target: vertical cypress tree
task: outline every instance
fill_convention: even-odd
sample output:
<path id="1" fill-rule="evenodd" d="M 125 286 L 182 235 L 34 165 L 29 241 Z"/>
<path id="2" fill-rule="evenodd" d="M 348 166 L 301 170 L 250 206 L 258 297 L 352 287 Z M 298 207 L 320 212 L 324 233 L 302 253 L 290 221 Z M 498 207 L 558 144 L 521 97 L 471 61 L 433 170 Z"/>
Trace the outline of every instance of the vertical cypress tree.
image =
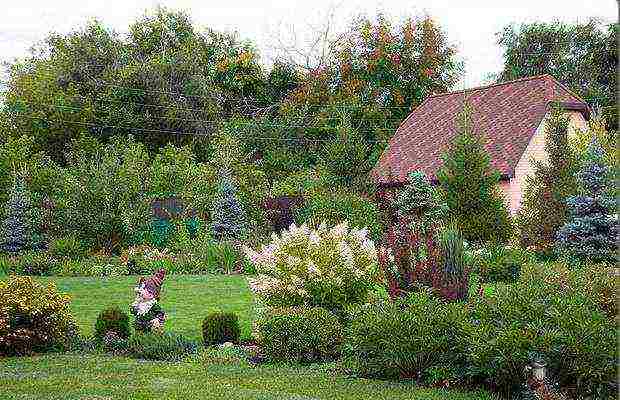
<path id="1" fill-rule="evenodd" d="M 443 156 L 443 165 L 437 174 L 440 183 L 445 192 L 447 204 L 452 218 L 456 223 L 465 240 L 472 242 L 506 242 L 511 234 L 511 224 L 508 211 L 498 188 L 500 177 L 499 171 L 492 169 L 490 165 L 490 157 L 485 149 L 483 136 L 474 130 L 472 119 L 473 110 L 469 104 L 465 103 L 463 109 L 458 117 L 458 130 L 453 142 L 447 152 Z"/>
<path id="2" fill-rule="evenodd" d="M 17 253 L 31 248 L 33 244 L 33 233 L 31 215 L 31 205 L 29 195 L 25 188 L 25 184 L 22 177 L 17 177 L 14 183 L 8 200 L 5 207 L 4 219 L 1 226 L 0 235 L 0 250 L 9 253 Z"/>
<path id="3" fill-rule="evenodd" d="M 618 223 L 614 217 L 616 206 L 612 193 L 612 186 L 609 169 L 605 164 L 603 149 L 594 138 L 589 148 L 585 161 L 577 176 L 580 191 L 578 195 L 569 197 L 566 201 L 569 213 L 569 221 L 558 231 L 557 242 L 558 248 L 584 260 L 616 262 L 617 258 Z"/>
<path id="4" fill-rule="evenodd" d="M 524 189 L 522 204 L 516 219 L 517 224 L 520 234 L 520 241 L 523 246 L 534 246 L 539 250 L 546 251 L 552 248 L 558 231 L 567 219 L 567 210 L 566 199 L 575 193 L 576 187 L 575 173 L 577 166 L 577 160 L 568 142 L 568 132 L 569 120 L 558 107 L 553 107 L 545 128 L 546 138 L 544 149 L 548 157 L 547 161 L 534 161 L 534 174 L 527 177 Z"/>
<path id="5" fill-rule="evenodd" d="M 245 214 L 241 205 L 236 196 L 236 190 L 229 173 L 225 172 L 221 177 L 217 194 L 214 200 L 212 208 L 212 216 L 214 237 L 219 240 L 238 239 L 245 233 Z"/>

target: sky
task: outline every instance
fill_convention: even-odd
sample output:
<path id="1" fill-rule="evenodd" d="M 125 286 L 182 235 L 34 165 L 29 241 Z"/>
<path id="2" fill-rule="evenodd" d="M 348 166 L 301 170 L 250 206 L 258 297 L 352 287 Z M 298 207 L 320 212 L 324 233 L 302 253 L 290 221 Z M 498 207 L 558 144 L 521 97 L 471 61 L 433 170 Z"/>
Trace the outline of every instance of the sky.
<path id="1" fill-rule="evenodd" d="M 501 71 L 502 61 L 501 49 L 497 46 L 495 34 L 508 24 L 538 21 L 554 21 L 575 22 L 597 17 L 607 22 L 617 21 L 618 6 L 615 0 L 416 0 L 252 0 L 168 0 L 95 0 L 18 0 L 2 6 L 0 17 L 0 61 L 4 62 L 26 56 L 30 47 L 51 32 L 66 33 L 82 26 L 90 19 L 96 18 L 117 32 L 126 32 L 129 24 L 157 5 L 188 11 L 197 27 L 208 27 L 216 30 L 237 31 L 241 39 L 251 39 L 266 58 L 273 53 L 274 37 L 289 38 L 292 28 L 298 36 L 298 42 L 302 43 L 315 26 L 321 26 L 330 11 L 334 13 L 337 28 L 345 28 L 352 17 L 361 14 L 373 15 L 382 12 L 398 20 L 407 16 L 430 15 L 442 26 L 451 42 L 457 46 L 459 57 L 464 61 L 465 73 L 456 89 L 472 87 L 486 83 L 490 74 Z"/>

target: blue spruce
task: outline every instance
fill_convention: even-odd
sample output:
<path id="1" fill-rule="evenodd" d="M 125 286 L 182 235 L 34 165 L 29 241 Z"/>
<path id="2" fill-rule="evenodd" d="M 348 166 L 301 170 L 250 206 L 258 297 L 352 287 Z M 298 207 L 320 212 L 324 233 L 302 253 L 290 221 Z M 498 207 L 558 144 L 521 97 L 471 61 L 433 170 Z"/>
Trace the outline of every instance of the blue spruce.
<path id="1" fill-rule="evenodd" d="M 218 192 L 212 206 L 212 218 L 213 224 L 212 226 L 214 237 L 219 240 L 230 240 L 239 239 L 245 232 L 245 214 L 243 209 L 236 196 L 236 190 L 229 173 L 224 173 L 221 178 Z"/>
<path id="2" fill-rule="evenodd" d="M 0 250 L 9 253 L 17 253 L 32 248 L 33 236 L 31 216 L 31 205 L 29 196 L 22 178 L 16 178 L 11 191 L 10 196 L 5 206 L 5 218 L 2 223 L 0 233 Z"/>
<path id="3" fill-rule="evenodd" d="M 569 219 L 557 234 L 557 244 L 559 248 L 582 260 L 588 260 L 596 262 L 616 262 L 617 258 L 618 223 L 616 215 L 616 205 L 613 194 L 609 168 L 604 164 L 603 149 L 594 139 L 590 145 L 585 161 L 581 169 L 577 174 L 577 178 L 580 188 L 580 194 L 567 198 L 566 202 L 569 210 Z"/>

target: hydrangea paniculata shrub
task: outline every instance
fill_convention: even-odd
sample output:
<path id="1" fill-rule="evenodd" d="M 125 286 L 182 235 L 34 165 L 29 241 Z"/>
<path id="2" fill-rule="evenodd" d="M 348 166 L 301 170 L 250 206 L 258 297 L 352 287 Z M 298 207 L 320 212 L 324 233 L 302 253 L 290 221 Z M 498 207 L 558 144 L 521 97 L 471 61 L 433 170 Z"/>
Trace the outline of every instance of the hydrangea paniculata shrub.
<path id="1" fill-rule="evenodd" d="M 248 280 L 251 290 L 268 306 L 293 306 L 302 305 L 323 307 L 333 311 L 341 311 L 348 305 L 364 302 L 377 276 L 377 253 L 373 241 L 368 238 L 366 229 L 349 229 L 348 224 L 344 222 L 331 228 L 322 223 L 315 229 L 303 225 L 299 227 L 293 224 L 280 235 L 272 235 L 272 242 L 258 251 L 245 247 L 245 253 L 256 268 L 257 278 Z"/>

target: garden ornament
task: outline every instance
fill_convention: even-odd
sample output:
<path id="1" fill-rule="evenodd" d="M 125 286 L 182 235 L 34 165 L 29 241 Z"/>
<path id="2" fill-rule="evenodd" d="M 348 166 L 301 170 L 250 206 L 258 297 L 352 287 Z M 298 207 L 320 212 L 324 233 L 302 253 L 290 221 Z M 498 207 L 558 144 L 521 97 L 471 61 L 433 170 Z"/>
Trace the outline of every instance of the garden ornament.
<path id="1" fill-rule="evenodd" d="M 146 332 L 156 331 L 161 332 L 166 318 L 165 314 L 158 302 L 161 290 L 161 286 L 165 276 L 165 269 L 160 269 L 151 276 L 140 278 L 137 285 L 134 290 L 136 294 L 135 300 L 130 309 L 135 318 L 134 326 L 137 331 Z"/>

